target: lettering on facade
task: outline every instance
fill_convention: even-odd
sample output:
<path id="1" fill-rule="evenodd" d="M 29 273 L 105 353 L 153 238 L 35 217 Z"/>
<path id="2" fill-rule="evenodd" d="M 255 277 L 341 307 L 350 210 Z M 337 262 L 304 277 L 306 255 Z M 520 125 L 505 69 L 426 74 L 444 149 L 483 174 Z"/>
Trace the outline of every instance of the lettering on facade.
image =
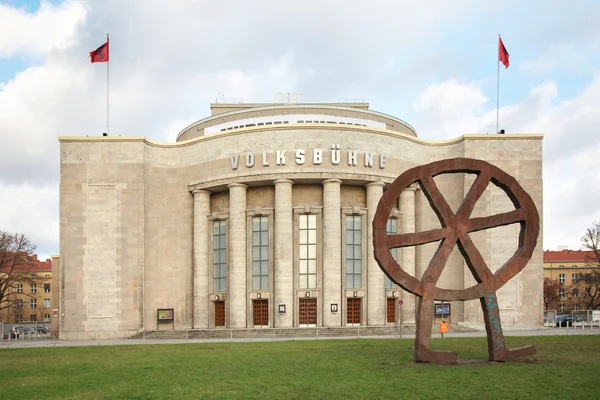
<path id="1" fill-rule="evenodd" d="M 333 165 L 347 164 L 349 166 L 363 166 L 369 168 L 373 168 L 375 164 L 376 155 L 372 152 L 353 150 L 347 150 L 347 157 L 342 164 L 342 151 L 339 144 L 332 144 L 330 151 L 329 162 Z M 250 169 L 257 163 L 261 162 L 264 167 L 270 166 L 270 159 L 274 158 L 276 166 L 285 166 L 288 160 L 286 157 L 288 150 L 277 150 L 274 155 L 269 155 L 266 151 L 262 151 L 261 157 L 261 161 L 257 160 L 258 156 L 251 152 L 241 155 L 245 160 L 245 166 Z M 304 165 L 312 162 L 312 165 L 321 165 L 325 162 L 324 149 L 312 149 L 314 150 L 298 149 L 290 153 L 290 157 L 296 165 Z M 239 166 L 240 154 L 230 156 L 230 162 L 232 170 L 237 170 Z M 383 170 L 386 166 L 386 160 L 384 154 L 378 154 L 378 167 Z"/>

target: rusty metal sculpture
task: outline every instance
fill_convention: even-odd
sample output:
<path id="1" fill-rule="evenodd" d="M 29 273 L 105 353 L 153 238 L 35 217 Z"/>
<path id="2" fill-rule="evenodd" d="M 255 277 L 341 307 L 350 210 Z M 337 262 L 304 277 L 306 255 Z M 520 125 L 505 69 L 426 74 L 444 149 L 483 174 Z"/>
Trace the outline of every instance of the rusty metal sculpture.
<path id="1" fill-rule="evenodd" d="M 525 267 L 536 245 L 539 232 L 539 217 L 534 202 L 514 178 L 498 168 L 484 161 L 464 158 L 444 160 L 413 168 L 403 173 L 389 186 L 379 202 L 373 222 L 374 256 L 383 271 L 392 281 L 419 297 L 416 322 L 415 361 L 422 362 L 457 363 L 457 353 L 430 351 L 430 342 L 433 322 L 434 300 L 459 301 L 480 299 L 485 321 L 490 361 L 505 361 L 515 358 L 535 354 L 536 350 L 533 345 L 511 350 L 506 347 L 500 320 L 496 291 Z M 441 228 L 422 232 L 388 235 L 385 226 L 400 193 L 414 183 L 418 183 L 441 224 Z M 469 237 L 469 233 L 510 224 L 520 223 L 519 245 L 513 256 L 493 274 L 487 266 L 482 255 Z M 420 245 L 442 240 L 420 281 L 404 271 L 391 255 L 390 249 Z M 439 289 L 436 284 L 455 245 L 457 244 L 477 284 L 464 290 Z M 468 173 L 478 175 L 455 215 L 438 188 L 433 178 L 439 174 Z M 514 205 L 515 210 L 486 217 L 470 218 L 477 201 L 491 182 L 502 189 Z"/>

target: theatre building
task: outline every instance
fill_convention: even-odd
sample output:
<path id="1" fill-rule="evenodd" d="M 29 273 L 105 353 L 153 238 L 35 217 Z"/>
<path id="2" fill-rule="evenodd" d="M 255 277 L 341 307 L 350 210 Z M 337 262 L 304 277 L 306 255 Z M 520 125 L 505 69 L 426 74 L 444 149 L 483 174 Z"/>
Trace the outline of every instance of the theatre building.
<path id="1" fill-rule="evenodd" d="M 371 110 L 367 103 L 350 104 L 211 104 L 212 115 L 186 127 L 173 143 L 160 143 L 138 136 L 61 137 L 60 220 L 59 307 L 57 315 L 61 338 L 127 337 L 143 331 L 166 330 L 380 326 L 415 323 L 415 297 L 399 288 L 385 276 L 373 257 L 372 222 L 381 195 L 395 178 L 411 167 L 449 158 L 462 157 L 486 160 L 514 176 L 533 199 L 542 216 L 542 134 L 472 134 L 445 141 L 420 140 L 414 128 L 398 118 Z M 542 320 L 542 233 L 530 264 L 497 293 L 502 316 L 514 323 L 536 325 Z M 403 191 L 388 218 L 389 234 L 417 232 L 441 227 L 440 222 L 417 185 Z M 513 255 L 518 243 L 518 223 L 470 234 L 490 269 L 497 270 Z M 390 250 L 404 270 L 420 279 L 439 243 Z M 459 290 L 476 284 L 457 247 L 453 249 L 437 286 Z M 444 174 L 433 179 L 455 212 L 476 177 L 471 174 Z M 512 204 L 502 189 L 490 184 L 476 205 L 473 215 L 486 216 L 513 210 Z M 479 300 L 436 305 L 451 323 L 482 321 Z"/>

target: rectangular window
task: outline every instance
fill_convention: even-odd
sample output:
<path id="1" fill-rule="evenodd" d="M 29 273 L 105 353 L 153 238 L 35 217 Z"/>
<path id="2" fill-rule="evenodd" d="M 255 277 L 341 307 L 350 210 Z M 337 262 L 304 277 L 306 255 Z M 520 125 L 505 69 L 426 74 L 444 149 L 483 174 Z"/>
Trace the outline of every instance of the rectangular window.
<path id="1" fill-rule="evenodd" d="M 35 314 L 30 314 L 30 321 L 33 322 L 37 321 L 37 315 Z"/>
<path id="2" fill-rule="evenodd" d="M 216 292 L 222 292 L 226 291 L 226 267 L 227 263 L 226 248 L 226 221 L 213 221 L 213 267 L 214 271 L 213 280 L 213 290 Z"/>
<path id="3" fill-rule="evenodd" d="M 577 283 L 578 279 L 576 278 L 578 278 L 578 274 L 572 274 L 572 283 Z"/>
<path id="4" fill-rule="evenodd" d="M 16 292 L 19 293 L 23 293 L 23 285 L 21 284 L 17 284 L 16 287 Z"/>
<path id="5" fill-rule="evenodd" d="M 252 217 L 252 290 L 262 290 L 269 289 L 269 220 L 267 216 Z"/>
<path id="6" fill-rule="evenodd" d="M 559 294 L 560 298 L 565 298 L 566 296 L 566 289 L 562 288 L 559 290 Z"/>
<path id="7" fill-rule="evenodd" d="M 51 315 L 49 314 L 44 314 L 44 322 L 50 322 Z"/>
<path id="8" fill-rule="evenodd" d="M 317 289 L 317 215 L 299 215 L 299 289 Z"/>
<path id="9" fill-rule="evenodd" d="M 566 310 L 566 305 L 564 304 L 560 304 L 559 308 L 559 312 L 565 312 Z"/>
<path id="10" fill-rule="evenodd" d="M 16 307 L 17 309 L 21 309 L 23 306 L 23 300 L 21 299 L 17 299 L 16 302 Z"/>
<path id="11" fill-rule="evenodd" d="M 578 288 L 573 288 L 572 291 L 572 297 L 577 298 L 579 296 L 579 292 Z"/>
<path id="12" fill-rule="evenodd" d="M 346 215 L 346 288 L 362 288 L 362 217 L 359 215 Z"/>
<path id="13" fill-rule="evenodd" d="M 50 308 L 50 299 L 46 298 L 45 300 L 44 298 L 44 307 L 46 308 Z"/>
<path id="14" fill-rule="evenodd" d="M 17 315 L 16 320 L 17 323 L 19 323 L 23 322 L 22 316 L 21 315 Z"/>
<path id="15" fill-rule="evenodd" d="M 393 219 L 389 218 L 387 222 L 386 229 L 388 235 L 393 235 L 397 234 L 397 219 Z M 385 285 L 386 289 L 395 289 L 396 285 L 385 275 Z M 389 250 L 393 259 L 397 261 L 397 256 L 398 252 L 396 247 Z"/>
<path id="16" fill-rule="evenodd" d="M 30 308 L 35 309 L 36 307 L 36 299 L 30 299 Z"/>
<path id="17" fill-rule="evenodd" d="M 44 284 L 44 291 L 45 293 L 49 293 L 50 291 L 50 289 L 51 285 L 49 284 Z"/>
<path id="18" fill-rule="evenodd" d="M 35 284 L 31 284 L 30 291 L 32 293 L 36 293 L 37 291 L 37 285 Z"/>
<path id="19" fill-rule="evenodd" d="M 559 283 L 565 283 L 565 274 L 559 274 Z"/>

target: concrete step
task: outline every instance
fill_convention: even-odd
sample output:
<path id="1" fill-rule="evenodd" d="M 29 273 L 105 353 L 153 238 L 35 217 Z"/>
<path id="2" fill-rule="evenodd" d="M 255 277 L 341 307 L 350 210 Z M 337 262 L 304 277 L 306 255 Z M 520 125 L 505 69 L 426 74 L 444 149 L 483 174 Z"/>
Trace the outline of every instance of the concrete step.
<path id="1" fill-rule="evenodd" d="M 138 333 L 130 338 L 135 339 L 182 339 L 203 339 L 258 338 L 282 338 L 305 337 L 353 337 L 396 336 L 400 334 L 399 327 L 392 325 L 382 326 L 321 327 L 297 328 L 263 328 L 229 329 L 224 328 L 208 329 L 173 330 L 155 330 Z M 476 329 L 450 324 L 449 327 L 449 332 L 456 332 L 475 331 Z M 415 334 L 415 325 L 402 325 L 402 335 Z M 438 325 L 432 326 L 432 332 L 438 332 Z"/>

